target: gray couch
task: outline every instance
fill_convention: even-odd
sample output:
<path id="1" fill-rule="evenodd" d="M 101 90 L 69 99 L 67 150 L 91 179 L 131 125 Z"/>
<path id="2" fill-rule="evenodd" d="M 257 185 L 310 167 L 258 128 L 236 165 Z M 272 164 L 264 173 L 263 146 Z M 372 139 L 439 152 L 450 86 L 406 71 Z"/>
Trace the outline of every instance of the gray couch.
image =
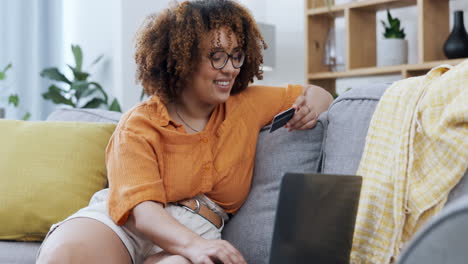
<path id="1" fill-rule="evenodd" d="M 251 193 L 242 208 L 227 224 L 223 233 L 224 237 L 241 251 L 249 263 L 258 264 L 267 263 L 270 249 L 277 200 L 281 178 L 284 172 L 316 172 L 342 174 L 354 174 L 357 170 L 365 142 L 365 138 L 369 123 L 378 101 L 389 84 L 382 84 L 351 90 L 336 99 L 328 111 L 320 116 L 320 121 L 314 129 L 307 131 L 298 131 L 289 133 L 283 128 L 272 134 L 262 130 L 258 141 L 254 176 Z M 403 253 L 399 262 L 401 264 L 416 263 L 466 263 L 468 258 L 468 196 L 463 197 L 468 191 L 467 176 L 450 193 L 449 201 L 443 212 L 436 217 L 421 230 Z M 0 263 L 33 263 L 35 254 L 41 243 L 11 242 L 2 241 L 0 245 Z M 120 114 L 99 110 L 58 110 L 50 115 L 48 120 L 72 120 L 102 122 L 117 122 Z"/>

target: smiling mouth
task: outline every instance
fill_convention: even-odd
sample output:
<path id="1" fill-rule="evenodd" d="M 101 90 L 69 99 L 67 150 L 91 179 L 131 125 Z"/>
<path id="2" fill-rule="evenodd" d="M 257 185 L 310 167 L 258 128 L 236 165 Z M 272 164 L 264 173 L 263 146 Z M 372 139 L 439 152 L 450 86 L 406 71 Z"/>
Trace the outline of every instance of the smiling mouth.
<path id="1" fill-rule="evenodd" d="M 215 79 L 214 83 L 221 86 L 228 86 L 230 83 L 230 81 L 216 81 Z"/>
<path id="2" fill-rule="evenodd" d="M 231 88 L 231 84 L 232 84 L 230 80 L 217 80 L 213 81 L 217 88 L 218 89 L 222 92 L 229 92 Z"/>

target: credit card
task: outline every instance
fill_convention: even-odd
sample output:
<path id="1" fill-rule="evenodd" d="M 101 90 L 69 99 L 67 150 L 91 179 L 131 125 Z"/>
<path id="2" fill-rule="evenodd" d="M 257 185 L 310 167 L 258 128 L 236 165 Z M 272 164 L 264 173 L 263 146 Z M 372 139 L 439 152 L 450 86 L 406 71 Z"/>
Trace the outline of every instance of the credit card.
<path id="1" fill-rule="evenodd" d="M 294 108 L 289 108 L 289 109 L 278 114 L 274 117 L 271 125 L 270 132 L 270 133 L 282 127 L 287 124 L 288 121 L 294 116 L 295 110 Z"/>

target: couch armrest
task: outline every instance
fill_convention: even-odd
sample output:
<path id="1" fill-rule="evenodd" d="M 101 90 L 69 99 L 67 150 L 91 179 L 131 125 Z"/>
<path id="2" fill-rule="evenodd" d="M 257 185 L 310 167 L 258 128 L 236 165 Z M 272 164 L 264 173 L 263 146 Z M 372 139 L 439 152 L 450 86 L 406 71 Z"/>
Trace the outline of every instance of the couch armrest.
<path id="1" fill-rule="evenodd" d="M 435 217 L 412 239 L 403 252 L 399 259 L 398 264 L 436 264 L 445 263 L 456 264 L 467 263 L 468 259 L 468 195 L 467 195 L 446 206 L 439 215 Z"/>

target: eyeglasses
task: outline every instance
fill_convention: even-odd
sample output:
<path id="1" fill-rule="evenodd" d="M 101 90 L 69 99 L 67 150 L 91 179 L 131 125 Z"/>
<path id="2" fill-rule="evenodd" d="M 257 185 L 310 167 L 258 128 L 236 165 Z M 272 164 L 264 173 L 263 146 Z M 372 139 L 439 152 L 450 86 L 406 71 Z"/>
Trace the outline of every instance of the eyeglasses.
<path id="1" fill-rule="evenodd" d="M 236 69 L 238 69 L 243 65 L 245 57 L 245 53 L 241 50 L 237 50 L 230 54 L 229 54 L 224 51 L 218 51 L 212 52 L 209 54 L 209 58 L 211 62 L 212 67 L 219 70 L 224 68 L 229 58 L 231 59 L 232 66 Z"/>

